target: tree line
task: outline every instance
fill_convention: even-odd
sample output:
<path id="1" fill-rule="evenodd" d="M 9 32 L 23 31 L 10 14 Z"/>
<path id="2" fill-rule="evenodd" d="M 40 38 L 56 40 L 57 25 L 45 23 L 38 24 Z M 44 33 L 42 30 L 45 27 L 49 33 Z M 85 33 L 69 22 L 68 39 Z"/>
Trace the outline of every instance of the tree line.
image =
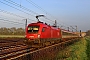
<path id="1" fill-rule="evenodd" d="M 14 27 L 10 28 L 2 27 L 0 29 L 0 35 L 25 35 L 25 29 L 23 28 L 18 28 Z M 86 32 L 86 36 L 90 36 L 90 30 L 89 30 L 87 31 Z"/>
<path id="2" fill-rule="evenodd" d="M 12 28 L 1 27 L 0 30 L 0 35 L 25 35 L 25 29 L 21 28 L 12 27 Z"/>
<path id="3" fill-rule="evenodd" d="M 89 29 L 86 33 L 86 36 L 90 36 L 90 31 Z"/>

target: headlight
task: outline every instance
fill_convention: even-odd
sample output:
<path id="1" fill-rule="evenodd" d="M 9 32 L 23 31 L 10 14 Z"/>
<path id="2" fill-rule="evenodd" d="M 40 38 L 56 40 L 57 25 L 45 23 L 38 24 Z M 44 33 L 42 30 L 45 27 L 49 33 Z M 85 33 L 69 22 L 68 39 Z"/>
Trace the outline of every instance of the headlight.
<path id="1" fill-rule="evenodd" d="M 40 34 L 38 34 L 38 38 L 40 38 Z"/>

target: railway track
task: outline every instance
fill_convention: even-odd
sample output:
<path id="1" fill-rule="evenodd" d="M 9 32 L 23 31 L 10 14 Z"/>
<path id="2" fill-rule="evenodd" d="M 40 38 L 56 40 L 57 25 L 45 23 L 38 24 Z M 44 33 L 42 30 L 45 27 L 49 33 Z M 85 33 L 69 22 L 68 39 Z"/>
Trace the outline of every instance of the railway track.
<path id="1" fill-rule="evenodd" d="M 13 52 L 14 52 L 25 49 L 26 47 L 25 43 L 24 45 L 23 42 L 23 41 L 18 39 L 14 40 L 15 39 L 0 39 L 0 59 L 5 58 L 11 54 Z"/>
<path id="2" fill-rule="evenodd" d="M 14 57 L 18 55 L 23 54 L 27 52 L 29 52 L 36 49 L 37 48 L 31 48 L 29 47 L 25 44 L 24 44 L 23 40 L 25 39 L 0 39 L 0 60 L 6 60 L 12 57 Z"/>
<path id="3" fill-rule="evenodd" d="M 40 51 L 44 49 L 51 48 L 49 47 L 54 47 L 60 45 L 61 50 L 65 45 L 67 45 L 71 43 L 71 40 L 68 40 L 57 44 L 53 44 L 53 45 L 41 48 L 37 49 L 38 48 L 31 48 L 24 44 L 23 41 L 24 40 L 20 40 L 19 39 L 15 40 L 0 40 L 0 59 L 3 60 L 11 59 L 15 59 L 21 56 L 29 54 L 34 53 L 38 51 Z M 75 41 L 77 40 L 72 40 Z M 65 40 L 65 39 L 64 38 L 64 40 Z"/>

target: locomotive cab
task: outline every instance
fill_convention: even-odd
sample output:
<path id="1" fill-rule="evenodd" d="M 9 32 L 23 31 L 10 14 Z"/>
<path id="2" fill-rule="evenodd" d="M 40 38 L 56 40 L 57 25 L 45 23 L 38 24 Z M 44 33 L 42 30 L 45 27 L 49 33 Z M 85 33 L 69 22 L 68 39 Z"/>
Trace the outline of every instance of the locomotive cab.
<path id="1" fill-rule="evenodd" d="M 51 32 L 51 27 L 50 26 L 45 24 L 41 22 L 36 22 L 38 23 L 32 23 L 27 26 L 26 31 L 26 35 L 27 41 L 32 42 L 33 41 L 35 43 L 43 43 L 44 42 L 48 39 L 52 38 L 51 37 L 51 33 L 50 30 Z M 45 40 L 45 39 L 46 39 L 46 40 Z"/>
<path id="2" fill-rule="evenodd" d="M 26 38 L 28 38 L 30 40 L 34 40 L 38 38 L 40 38 L 39 30 L 40 26 L 35 25 L 31 25 L 27 27 Z"/>
<path id="3" fill-rule="evenodd" d="M 26 31 L 26 36 L 27 42 L 29 42 L 40 43 L 40 41 L 42 38 L 43 37 L 42 32 L 44 33 L 46 29 L 43 27 L 46 25 L 41 22 L 36 22 L 38 23 L 32 23 L 27 26 Z M 45 38 L 45 35 L 44 36 Z"/>
<path id="4" fill-rule="evenodd" d="M 28 26 L 28 31 L 26 32 L 31 33 L 38 33 L 39 30 L 39 26 Z"/>

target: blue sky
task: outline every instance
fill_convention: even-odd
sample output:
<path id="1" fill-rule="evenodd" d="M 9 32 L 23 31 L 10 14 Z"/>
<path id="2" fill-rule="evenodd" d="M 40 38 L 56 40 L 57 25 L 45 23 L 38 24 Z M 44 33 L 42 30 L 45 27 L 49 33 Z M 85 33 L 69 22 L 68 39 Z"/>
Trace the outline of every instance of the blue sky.
<path id="1" fill-rule="evenodd" d="M 86 31 L 90 29 L 89 24 L 90 26 L 89 22 L 90 24 L 90 0 L 5 0 L 1 0 L 0 5 L 0 15 L 0 19 L 9 20 L 10 21 L 3 21 L 4 20 L 0 20 L 0 27 L 24 27 L 25 23 L 24 19 L 28 18 L 28 24 L 34 22 L 38 21 L 35 18 L 36 15 L 40 14 L 44 14 L 49 20 L 45 19 L 46 18 L 41 18 L 41 21 L 46 22 L 52 25 L 53 25 L 55 19 L 56 20 L 57 20 L 59 26 L 66 26 L 62 28 L 68 29 L 66 28 L 69 26 L 73 26 L 75 29 L 76 24 L 78 26 L 78 30 Z M 1 10 L 2 10 L 15 14 L 19 15 L 24 17 L 25 18 L 18 17 L 11 14 L 11 15 L 5 12 L 2 12 Z M 16 6 L 12 4 L 11 5 L 12 1 L 13 1 L 15 3 L 19 4 L 19 6 Z M 24 7 L 29 9 L 29 11 L 26 10 L 21 8 L 23 5 Z M 11 21 L 18 22 L 19 22 L 17 25 L 11 22 L 8 22 Z M 20 22 L 21 23 L 23 24 L 20 24 L 19 25 Z M 31 12 L 32 11 L 34 12 Z M 29 14 L 26 14 L 27 13 Z"/>

